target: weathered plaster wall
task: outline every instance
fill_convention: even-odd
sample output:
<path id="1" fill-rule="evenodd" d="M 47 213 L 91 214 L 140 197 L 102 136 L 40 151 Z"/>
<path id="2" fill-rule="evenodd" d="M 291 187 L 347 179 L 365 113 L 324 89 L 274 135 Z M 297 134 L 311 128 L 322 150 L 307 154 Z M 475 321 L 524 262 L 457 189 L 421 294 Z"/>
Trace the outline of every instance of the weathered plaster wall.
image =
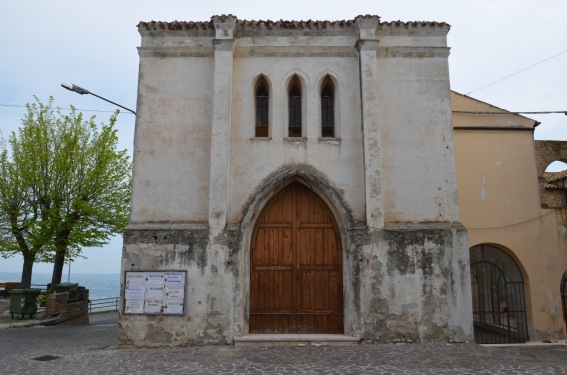
<path id="1" fill-rule="evenodd" d="M 140 25 L 142 40 L 131 223 L 125 233 L 122 270 L 187 270 L 186 316 L 120 315 L 120 342 L 125 345 L 148 346 L 232 343 L 234 336 L 248 333 L 250 239 L 256 218 L 269 199 L 291 182 L 298 181 L 310 188 L 328 205 L 338 224 L 343 251 L 345 333 L 370 342 L 427 341 L 464 341 L 472 339 L 472 318 L 466 235 L 459 223 L 450 122 L 446 37 L 447 24 L 407 23 L 379 24 L 378 17 L 360 17 L 353 21 L 337 22 L 245 23 L 225 15 L 207 23 L 151 23 Z M 336 138 L 322 139 L 320 132 L 320 84 L 328 74 L 336 85 Z M 265 139 L 254 138 L 254 83 L 261 74 L 270 87 L 270 136 Z M 301 81 L 303 98 L 303 138 L 287 138 L 287 86 L 294 75 Z"/>
<path id="2" fill-rule="evenodd" d="M 378 85 L 379 105 L 378 116 L 381 132 L 383 193 L 385 221 L 429 221 L 454 222 L 459 220 L 454 158 L 448 66 L 449 50 L 446 46 L 446 33 L 449 27 L 417 28 L 406 34 L 394 25 L 382 27 L 378 52 Z"/>
<path id="3" fill-rule="evenodd" d="M 533 137 L 532 132 L 503 130 L 456 130 L 455 135 L 455 146 L 457 150 L 457 173 L 459 180 L 459 190 L 462 222 L 468 227 L 472 229 L 507 227 L 507 225 L 519 223 L 538 217 L 541 213 L 537 176 L 533 150 Z"/>
<path id="4" fill-rule="evenodd" d="M 212 97 L 211 83 L 213 75 L 210 58 L 181 57 L 168 55 L 160 56 L 161 50 L 155 51 L 141 48 L 138 96 L 138 112 L 135 133 L 133 187 L 130 221 L 134 223 L 162 221 L 208 221 L 208 208 Z"/>
<path id="5" fill-rule="evenodd" d="M 445 228 L 433 225 L 428 230 L 420 225 L 403 224 L 384 231 L 375 232 L 369 236 L 361 256 L 362 264 L 360 279 L 363 284 L 363 336 L 366 341 L 383 343 L 398 342 L 467 341 L 472 339 L 472 315 L 468 252 L 455 249 L 466 249 L 467 237 L 464 228 L 446 226 Z"/>
<path id="6" fill-rule="evenodd" d="M 226 342 L 228 323 L 227 311 L 222 309 L 222 302 L 210 292 L 223 291 L 223 285 L 219 285 L 217 278 L 218 272 L 224 272 L 224 269 L 219 270 L 210 266 L 210 255 L 207 250 L 209 237 L 207 225 L 160 225 L 152 229 L 147 226 L 140 230 L 132 229 L 125 231 L 122 270 L 187 270 L 186 316 L 146 316 L 122 314 L 120 318 L 119 341 L 122 345 L 149 346 L 174 346 L 203 343 L 213 343 Z"/>

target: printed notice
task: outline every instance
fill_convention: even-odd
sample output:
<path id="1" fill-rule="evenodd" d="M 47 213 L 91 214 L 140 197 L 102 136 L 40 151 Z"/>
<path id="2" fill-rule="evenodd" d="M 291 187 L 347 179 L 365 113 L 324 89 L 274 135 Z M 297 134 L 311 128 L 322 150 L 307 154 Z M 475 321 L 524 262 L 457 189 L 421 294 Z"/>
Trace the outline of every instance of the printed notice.
<path id="1" fill-rule="evenodd" d="M 182 286 L 176 286 L 178 285 L 172 286 L 166 285 L 165 288 L 165 297 L 169 299 L 181 299 L 181 301 L 184 297 L 184 287 Z"/>
<path id="2" fill-rule="evenodd" d="M 158 284 L 163 285 L 164 283 L 164 274 L 161 272 L 150 272 L 146 273 L 146 284 Z"/>
<path id="3" fill-rule="evenodd" d="M 164 292 L 164 286 L 162 285 L 153 285 L 151 284 L 146 286 L 146 291 L 145 295 L 146 299 L 162 299 L 165 297 Z"/>
<path id="4" fill-rule="evenodd" d="M 164 311 L 164 301 L 162 300 L 146 300 L 145 303 L 145 313 L 163 313 Z"/>
<path id="5" fill-rule="evenodd" d="M 125 294 L 125 299 L 128 300 L 134 300 L 139 299 L 143 300 L 145 296 L 145 288 L 143 284 L 138 286 L 139 285 L 135 285 L 131 284 L 127 286 L 126 285 Z"/>
<path id="6" fill-rule="evenodd" d="M 183 300 L 179 300 L 175 299 L 177 300 L 167 300 L 165 304 L 165 311 L 166 313 L 175 314 L 182 314 L 183 312 Z"/>
<path id="7" fill-rule="evenodd" d="M 144 312 L 144 300 L 142 299 L 126 299 L 125 308 L 125 313 L 134 313 L 139 314 Z"/>
<path id="8" fill-rule="evenodd" d="M 126 279 L 126 285 L 144 285 L 145 283 L 145 274 L 140 272 L 141 273 L 135 272 L 137 273 L 128 273 Z"/>
<path id="9" fill-rule="evenodd" d="M 166 284 L 169 284 L 184 285 L 185 282 L 184 277 L 185 279 L 185 275 L 184 273 L 176 272 L 164 272 L 164 277 Z"/>
<path id="10" fill-rule="evenodd" d="M 186 271 L 125 271 L 124 298 L 124 314 L 179 315 L 184 314 Z"/>

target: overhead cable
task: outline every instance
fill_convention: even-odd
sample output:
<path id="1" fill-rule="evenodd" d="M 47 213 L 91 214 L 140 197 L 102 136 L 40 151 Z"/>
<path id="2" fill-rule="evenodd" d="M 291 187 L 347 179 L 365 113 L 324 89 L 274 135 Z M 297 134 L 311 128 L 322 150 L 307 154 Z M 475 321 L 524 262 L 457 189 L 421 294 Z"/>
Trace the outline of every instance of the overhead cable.
<path id="1" fill-rule="evenodd" d="M 468 96 L 475 92 L 485 88 L 502 81 L 517 74 L 543 63 L 555 58 L 565 53 L 567 53 L 567 49 L 563 51 L 546 59 L 540 61 L 520 70 L 506 76 L 476 89 L 465 94 L 463 95 Z M 459 98 L 458 98 L 453 101 L 459 100 Z"/>
<path id="2" fill-rule="evenodd" d="M 113 113 L 116 111 L 109 110 L 105 110 L 85 109 L 75 108 L 75 110 L 83 112 L 94 112 L 109 113 Z M 13 107 L 26 108 L 26 106 L 25 105 L 5 104 L 0 104 L 0 106 L 5 107 Z M 74 109 L 68 108 L 57 107 L 57 109 L 65 110 L 67 111 L 71 111 Z M 133 113 L 127 112 L 121 112 L 121 114 L 124 113 L 132 114 Z"/>

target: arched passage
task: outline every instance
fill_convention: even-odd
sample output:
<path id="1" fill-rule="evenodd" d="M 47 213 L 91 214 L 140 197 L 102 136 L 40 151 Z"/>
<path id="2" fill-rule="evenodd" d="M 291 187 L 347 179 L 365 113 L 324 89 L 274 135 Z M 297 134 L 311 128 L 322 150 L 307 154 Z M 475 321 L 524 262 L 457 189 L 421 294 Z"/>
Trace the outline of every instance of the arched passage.
<path id="1" fill-rule="evenodd" d="M 343 333 L 343 303 L 342 248 L 338 228 L 333 216 L 326 204 L 312 191 L 299 182 L 294 182 L 273 197 L 266 205 L 256 221 L 251 239 L 250 256 L 250 308 L 249 329 L 250 333 Z"/>
<path id="2" fill-rule="evenodd" d="M 519 268 L 512 258 L 503 251 L 493 246 L 487 245 L 478 245 L 470 249 L 471 276 L 473 307 L 473 317 L 475 342 L 479 344 L 522 343 L 528 341 L 526 309 L 523 277 Z"/>

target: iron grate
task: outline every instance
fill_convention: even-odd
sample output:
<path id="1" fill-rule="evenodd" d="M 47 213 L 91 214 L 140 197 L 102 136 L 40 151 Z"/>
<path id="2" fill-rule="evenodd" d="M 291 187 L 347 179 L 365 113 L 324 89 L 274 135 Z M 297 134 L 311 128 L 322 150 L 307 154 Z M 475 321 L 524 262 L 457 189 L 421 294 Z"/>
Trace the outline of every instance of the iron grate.
<path id="1" fill-rule="evenodd" d="M 49 361 L 61 358 L 60 356 L 50 355 L 43 355 L 41 356 L 40 356 L 32 358 L 33 360 L 42 361 Z"/>

